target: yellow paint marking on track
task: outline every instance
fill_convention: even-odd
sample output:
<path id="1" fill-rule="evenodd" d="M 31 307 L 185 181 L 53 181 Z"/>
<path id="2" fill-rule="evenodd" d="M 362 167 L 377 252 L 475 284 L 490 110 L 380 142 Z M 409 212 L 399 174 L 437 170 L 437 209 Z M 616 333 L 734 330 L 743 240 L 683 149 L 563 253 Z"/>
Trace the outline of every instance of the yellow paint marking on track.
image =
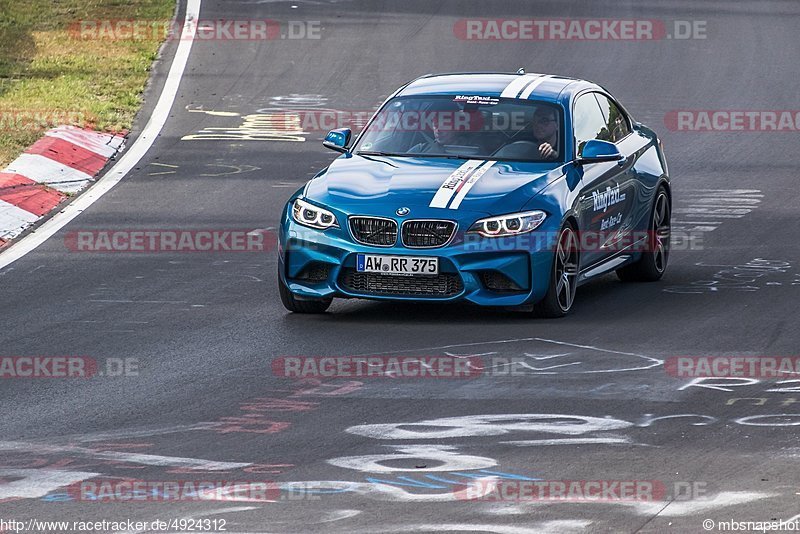
<path id="1" fill-rule="evenodd" d="M 207 127 L 194 134 L 185 135 L 181 140 L 228 140 L 263 141 L 305 142 L 309 132 L 305 132 L 301 127 L 299 114 L 291 113 L 273 113 L 253 114 L 244 116 L 242 124 L 237 127 Z"/>

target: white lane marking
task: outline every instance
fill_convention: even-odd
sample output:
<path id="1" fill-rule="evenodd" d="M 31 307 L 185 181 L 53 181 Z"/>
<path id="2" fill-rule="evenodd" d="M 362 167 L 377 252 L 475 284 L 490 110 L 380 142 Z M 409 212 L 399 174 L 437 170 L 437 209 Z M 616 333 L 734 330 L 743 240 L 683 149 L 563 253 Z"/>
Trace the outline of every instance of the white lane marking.
<path id="1" fill-rule="evenodd" d="M 731 491 L 719 493 L 712 498 L 706 497 L 689 501 L 672 501 L 666 506 L 661 502 L 642 502 L 616 501 L 619 505 L 633 507 L 639 515 L 649 515 L 657 513 L 661 516 L 672 517 L 688 516 L 732 506 L 739 505 L 754 501 L 778 496 L 780 494 L 761 492 Z"/>
<path id="2" fill-rule="evenodd" d="M 468 160 L 446 178 L 440 186 L 428 207 L 442 208 L 446 208 L 459 184 L 466 179 L 469 173 L 484 163 L 484 160 Z"/>
<path id="3" fill-rule="evenodd" d="M 450 209 L 458 209 L 461 203 L 474 185 L 497 161 L 487 161 L 482 166 L 475 170 L 463 185 L 456 195 L 456 196 L 450 206 Z"/>
<path id="4" fill-rule="evenodd" d="M 552 369 L 560 368 L 575 365 L 580 365 L 584 362 L 573 362 L 565 364 L 554 365 L 545 367 L 535 367 L 531 365 L 524 362 L 519 362 L 519 366 L 535 371 L 546 371 Z"/>
<path id="5" fill-rule="evenodd" d="M 186 111 L 192 113 L 202 113 L 213 116 L 221 116 L 226 117 L 241 116 L 241 114 L 237 112 L 222 111 L 218 111 L 198 109 L 190 109 L 189 106 L 186 106 Z"/>
<path id="6" fill-rule="evenodd" d="M 49 493 L 62 487 L 78 483 L 99 476 L 99 473 L 74 471 L 39 469 L 0 469 L 0 477 L 18 478 L 20 479 L 0 484 L 0 500 L 17 498 L 28 499 L 43 497 Z"/>
<path id="7" fill-rule="evenodd" d="M 445 351 L 445 355 L 456 358 L 461 359 L 473 358 L 478 357 L 488 356 L 498 354 L 496 351 L 491 351 L 489 352 L 472 354 L 472 353 L 468 354 L 460 355 L 462 354 L 457 354 Z"/>
<path id="8" fill-rule="evenodd" d="M 116 431 L 102 432 L 64 436 L 58 439 L 65 441 L 72 443 L 88 443 L 102 441 L 108 441 L 139 438 L 156 436 L 193 431 L 208 430 L 215 428 L 221 423 L 198 423 L 196 424 L 172 426 L 133 430 L 131 429 L 125 429 Z M 52 438 L 46 440 L 47 443 L 52 443 Z M 99 321 L 83 321 L 86 322 L 101 322 Z"/>
<path id="9" fill-rule="evenodd" d="M 508 84 L 502 92 L 500 96 L 502 98 L 516 98 L 518 94 L 522 91 L 524 86 L 541 75 L 532 73 L 520 76 Z"/>
<path id="10" fill-rule="evenodd" d="M 30 234 L 0 254 L 0 269 L 4 268 L 38 247 L 110 190 L 126 176 L 149 150 L 165 124 L 174 101 L 186 66 L 196 31 L 196 25 L 193 21 L 198 20 L 201 0 L 188 0 L 182 34 L 163 89 L 150 118 L 136 141 L 113 167 L 86 192 L 42 225 L 37 231 Z"/>
<path id="11" fill-rule="evenodd" d="M 501 441 L 498 443 L 523 447 L 534 446 L 550 446 L 573 445 L 596 444 L 632 444 L 629 438 L 625 437 L 617 438 L 606 438 L 601 437 L 597 438 L 578 438 L 556 439 L 519 440 L 505 441 Z"/>
<path id="12" fill-rule="evenodd" d="M 206 471 L 219 471 L 249 467 L 251 463 L 228 462 L 208 461 L 210 460 L 123 452 L 111 451 L 100 451 L 84 447 L 72 446 L 48 445 L 29 442 L 0 442 L 0 451 L 21 452 L 43 454 L 64 454 L 106 460 L 112 460 L 145 465 L 167 467 L 182 467 Z"/>
<path id="13" fill-rule="evenodd" d="M 664 361 L 656 358 L 645 355 L 602 348 L 594 346 L 578 344 L 555 340 L 536 337 L 474 342 L 421 348 L 416 350 L 420 351 L 425 350 L 440 350 L 494 344 L 507 344 L 519 342 L 534 341 L 590 350 L 612 354 L 637 357 L 646 360 L 642 366 L 616 369 L 582 371 L 578 374 L 588 374 L 614 372 L 621 372 L 645 370 L 658 366 L 663 365 Z M 372 352 L 363 355 L 375 356 L 373 355 L 391 354 L 408 352 L 407 348 L 382 352 L 378 353 Z M 544 374 L 556 374 L 554 373 L 541 373 Z M 465 354 L 466 358 L 471 354 Z M 451 354 L 446 351 L 445 354 Z"/>
<path id="14" fill-rule="evenodd" d="M 89 174 L 39 154 L 22 154 L 7 167 L 5 172 L 18 174 L 40 183 L 46 184 L 60 191 L 67 193 L 75 193 L 84 188 L 92 178 Z"/>
<path id="15" fill-rule="evenodd" d="M 498 534 L 562 534 L 570 532 L 586 532 L 593 522 L 586 520 L 551 520 L 537 523 L 530 527 L 524 526 L 509 526 L 494 524 L 456 523 L 436 523 L 407 525 L 394 527 L 384 527 L 386 533 L 414 532 L 426 531 L 435 532 L 472 532 Z"/>
<path id="16" fill-rule="evenodd" d="M 538 78 L 528 85 L 522 92 L 519 97 L 521 99 L 527 99 L 538 86 L 545 81 L 553 77 L 552 75 L 546 75 Z"/>
<path id="17" fill-rule="evenodd" d="M 577 415 L 551 414 L 537 414 L 499 414 L 453 417 L 413 422 L 366 424 L 352 426 L 344 430 L 348 433 L 375 439 L 387 440 L 440 439 L 491 436 L 496 436 L 519 431 L 575 436 L 595 432 L 608 432 L 634 426 L 631 422 L 610 418 L 605 418 Z M 472 469 L 483 469 L 476 467 Z"/>
<path id="18" fill-rule="evenodd" d="M 335 510 L 331 512 L 326 512 L 321 515 L 325 518 L 314 522 L 314 524 L 319 524 L 333 522 L 351 518 L 357 516 L 363 512 L 359 510 L 354 510 L 344 509 L 342 510 Z"/>
<path id="19" fill-rule="evenodd" d="M 7 239 L 11 239 L 17 236 L 30 224 L 38 220 L 38 216 L 19 207 L 4 201 L 0 199 L 0 238 Z"/>
<path id="20" fill-rule="evenodd" d="M 672 227 L 674 236 L 682 232 L 710 232 L 723 224 L 726 219 L 736 219 L 741 218 L 758 208 L 764 196 L 760 189 L 696 189 L 687 191 L 689 198 L 674 203 Z"/>
<path id="21" fill-rule="evenodd" d="M 534 354 L 528 353 L 524 353 L 525 356 L 530 357 L 536 360 L 544 360 L 571 355 L 573 353 L 565 353 L 552 355 L 548 355 L 538 356 Z"/>
<path id="22" fill-rule="evenodd" d="M 392 447 L 397 451 L 393 453 L 330 458 L 327 463 L 338 467 L 372 473 L 411 472 L 420 472 L 423 468 L 426 472 L 475 470 L 496 467 L 498 463 L 494 458 L 458 454 L 454 445 L 396 445 Z M 403 459 L 408 465 L 404 467 L 384 466 L 382 462 L 391 462 Z M 438 465 L 426 467 L 420 467 L 414 464 L 428 464 L 435 461 Z"/>

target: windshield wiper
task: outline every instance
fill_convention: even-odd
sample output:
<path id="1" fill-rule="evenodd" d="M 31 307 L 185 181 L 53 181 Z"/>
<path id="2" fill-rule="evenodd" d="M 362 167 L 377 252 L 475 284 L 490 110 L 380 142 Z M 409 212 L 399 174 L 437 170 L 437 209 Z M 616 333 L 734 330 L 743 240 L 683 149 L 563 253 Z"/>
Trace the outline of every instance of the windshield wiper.
<path id="1" fill-rule="evenodd" d="M 379 156 L 392 157 L 398 157 L 409 156 L 409 154 L 395 153 L 375 151 L 359 151 L 355 153 L 358 155 Z M 413 156 L 413 154 L 410 155 Z"/>
<path id="2" fill-rule="evenodd" d="M 484 159 L 478 156 L 460 155 L 447 155 L 443 157 L 445 157 L 449 159 L 463 159 L 467 160 L 474 159 Z"/>
<path id="3" fill-rule="evenodd" d="M 467 159 L 465 160 L 474 159 L 485 159 L 481 157 L 473 155 L 473 156 L 466 155 L 452 154 L 432 154 L 421 153 L 413 155 L 424 158 L 434 158 L 457 159 Z"/>

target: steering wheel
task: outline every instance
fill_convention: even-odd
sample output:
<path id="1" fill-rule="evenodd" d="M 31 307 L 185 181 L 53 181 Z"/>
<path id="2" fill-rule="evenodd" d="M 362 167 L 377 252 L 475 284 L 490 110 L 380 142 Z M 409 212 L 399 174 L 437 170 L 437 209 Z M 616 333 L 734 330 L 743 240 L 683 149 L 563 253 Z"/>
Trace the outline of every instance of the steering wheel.
<path id="1" fill-rule="evenodd" d="M 537 159 L 539 153 L 537 144 L 531 141 L 524 140 L 520 140 L 502 146 L 493 152 L 491 156 L 510 158 L 533 159 Z"/>

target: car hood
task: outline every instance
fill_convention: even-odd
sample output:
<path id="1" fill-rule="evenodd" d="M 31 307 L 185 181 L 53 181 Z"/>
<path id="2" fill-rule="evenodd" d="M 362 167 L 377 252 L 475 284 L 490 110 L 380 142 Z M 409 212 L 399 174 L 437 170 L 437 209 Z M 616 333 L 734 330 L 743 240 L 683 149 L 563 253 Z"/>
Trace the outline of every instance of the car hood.
<path id="1" fill-rule="evenodd" d="M 306 186 L 304 195 L 310 200 L 353 213 L 392 214 L 400 207 L 416 208 L 415 215 L 440 216 L 456 216 L 458 212 L 473 212 L 489 214 L 510 213 L 522 209 L 526 202 L 562 174 L 561 164 L 495 161 L 475 160 L 415 157 L 396 157 L 345 155 L 337 159 Z M 463 181 L 460 203 L 456 207 L 454 202 L 458 196 L 459 176 Z M 454 188 L 438 193 L 446 181 Z"/>

